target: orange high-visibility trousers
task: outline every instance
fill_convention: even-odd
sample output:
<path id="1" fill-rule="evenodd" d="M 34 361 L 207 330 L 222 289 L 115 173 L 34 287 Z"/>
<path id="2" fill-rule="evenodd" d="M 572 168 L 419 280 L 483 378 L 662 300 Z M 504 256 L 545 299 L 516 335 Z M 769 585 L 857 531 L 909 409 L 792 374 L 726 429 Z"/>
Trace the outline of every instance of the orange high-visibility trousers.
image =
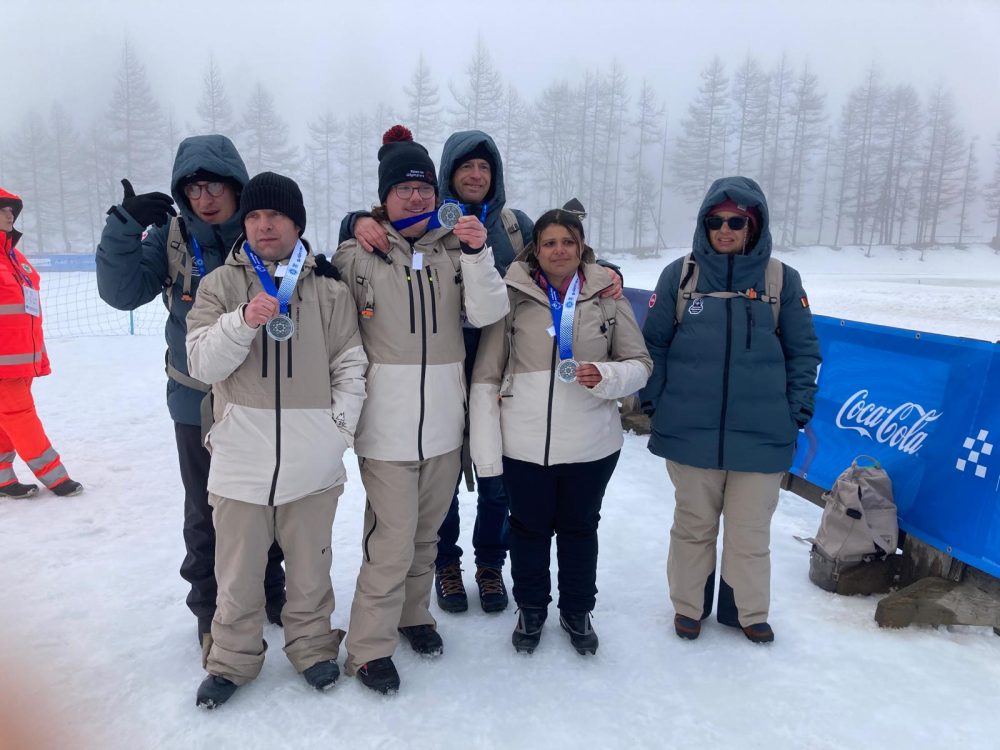
<path id="1" fill-rule="evenodd" d="M 0 487 L 17 481 L 13 468 L 13 463 L 15 451 L 44 485 L 50 489 L 68 479 L 68 475 L 58 455 L 51 446 L 37 413 L 31 393 L 31 378 L 0 378 Z"/>

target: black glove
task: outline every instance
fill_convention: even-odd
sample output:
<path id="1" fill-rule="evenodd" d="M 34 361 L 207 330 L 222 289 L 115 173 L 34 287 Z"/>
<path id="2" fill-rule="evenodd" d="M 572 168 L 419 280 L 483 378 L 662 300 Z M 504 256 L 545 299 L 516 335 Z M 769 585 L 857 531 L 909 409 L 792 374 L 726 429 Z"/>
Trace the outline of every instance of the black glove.
<path id="1" fill-rule="evenodd" d="M 171 197 L 161 192 L 145 193 L 137 196 L 128 178 L 121 181 L 124 191 L 124 196 L 121 204 L 123 209 L 144 227 L 151 225 L 162 226 L 168 221 L 168 216 L 177 216 Z"/>
<path id="2" fill-rule="evenodd" d="M 643 401 L 640 405 L 640 409 L 643 414 L 651 419 L 655 413 L 656 409 L 655 403 L 651 401 Z"/>
<path id="3" fill-rule="evenodd" d="M 318 276 L 332 278 L 339 280 L 341 279 L 341 275 L 339 271 L 323 254 L 315 255 L 315 272 Z"/>

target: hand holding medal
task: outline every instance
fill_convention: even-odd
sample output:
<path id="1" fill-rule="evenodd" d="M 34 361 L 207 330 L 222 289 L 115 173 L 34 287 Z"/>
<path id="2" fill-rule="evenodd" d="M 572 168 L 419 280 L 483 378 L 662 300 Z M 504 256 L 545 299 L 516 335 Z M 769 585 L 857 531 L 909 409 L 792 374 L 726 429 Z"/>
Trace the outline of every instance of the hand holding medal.
<path id="1" fill-rule="evenodd" d="M 277 298 L 270 295 L 265 292 L 259 292 L 244 308 L 243 315 L 245 322 L 251 327 L 255 328 L 265 324 L 279 312 L 279 304 Z"/>

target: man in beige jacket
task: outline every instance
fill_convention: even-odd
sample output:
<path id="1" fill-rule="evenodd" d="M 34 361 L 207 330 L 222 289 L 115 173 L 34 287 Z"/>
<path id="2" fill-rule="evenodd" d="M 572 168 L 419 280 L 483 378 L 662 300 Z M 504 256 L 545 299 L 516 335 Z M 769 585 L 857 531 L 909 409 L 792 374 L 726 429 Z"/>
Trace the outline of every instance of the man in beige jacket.
<path id="1" fill-rule="evenodd" d="M 299 188 L 291 179 L 267 171 L 251 179 L 241 195 L 240 210 L 246 241 L 238 240 L 225 265 L 205 277 L 188 318 L 187 352 L 191 375 L 213 386 L 215 423 L 205 440 L 212 457 L 208 486 L 217 538 L 216 567 L 218 602 L 204 668 L 210 673 L 198 689 L 196 705 L 211 709 L 227 701 L 238 687 L 256 678 L 262 666 L 266 645 L 262 637 L 264 606 L 263 574 L 273 540 L 285 551 L 287 602 L 282 612 L 287 657 L 310 685 L 320 691 L 332 687 L 340 672 L 336 661 L 343 632 L 330 629 L 334 598 L 330 577 L 332 524 L 346 475 L 341 455 L 351 445 L 365 395 L 366 357 L 362 349 L 353 302 L 332 265 L 317 262 L 301 237 L 307 217 Z"/>

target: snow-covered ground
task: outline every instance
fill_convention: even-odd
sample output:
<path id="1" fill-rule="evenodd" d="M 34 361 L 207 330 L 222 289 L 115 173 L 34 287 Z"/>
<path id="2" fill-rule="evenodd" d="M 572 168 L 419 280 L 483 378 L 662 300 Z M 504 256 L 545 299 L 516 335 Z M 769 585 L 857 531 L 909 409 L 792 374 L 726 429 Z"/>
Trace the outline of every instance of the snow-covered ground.
<path id="1" fill-rule="evenodd" d="M 984 628 L 880 630 L 873 621 L 876 597 L 842 598 L 819 590 L 807 580 L 808 549 L 793 538 L 815 532 L 820 509 L 793 495 L 783 494 L 772 529 L 774 645 L 760 648 L 711 619 L 697 642 L 680 641 L 673 634 L 664 572 L 673 495 L 662 461 L 645 451 L 645 438 L 629 435 L 604 502 L 595 625 L 602 642 L 596 658 L 578 656 L 552 618 L 534 656 L 517 656 L 509 643 L 515 612 L 485 615 L 473 601 L 467 614 L 438 616 L 446 654 L 434 660 L 418 658 L 403 644 L 395 656 L 404 684 L 396 697 L 377 696 L 347 677 L 326 695 L 311 691 L 283 657 L 281 630 L 266 628 L 270 649 L 261 677 L 215 713 L 195 710 L 194 693 L 203 676 L 193 618 L 184 606 L 185 586 L 176 571 L 183 556 L 181 491 L 171 426 L 163 399 L 162 339 L 161 335 L 51 338 L 54 375 L 35 382 L 35 395 L 48 432 L 86 494 L 63 501 L 46 492 L 31 501 L 0 501 L 0 747 L 105 748 L 673 748 L 853 749 L 867 747 L 994 749 L 1000 746 L 1000 639 Z M 965 251 L 938 251 L 920 263 L 913 252 L 811 249 L 779 255 L 800 270 L 816 313 L 992 340 L 1000 338 L 1000 256 L 981 246 Z M 348 460 L 349 480 L 334 527 L 335 627 L 346 627 L 357 569 L 364 497 L 355 462 Z M 662 266 L 682 250 L 651 261 L 624 260 L 629 285 L 652 288 Z M 6 742 L 16 719 L 47 736 L 49 744 Z M 469 551 L 475 496 L 462 493 L 463 545 Z"/>

